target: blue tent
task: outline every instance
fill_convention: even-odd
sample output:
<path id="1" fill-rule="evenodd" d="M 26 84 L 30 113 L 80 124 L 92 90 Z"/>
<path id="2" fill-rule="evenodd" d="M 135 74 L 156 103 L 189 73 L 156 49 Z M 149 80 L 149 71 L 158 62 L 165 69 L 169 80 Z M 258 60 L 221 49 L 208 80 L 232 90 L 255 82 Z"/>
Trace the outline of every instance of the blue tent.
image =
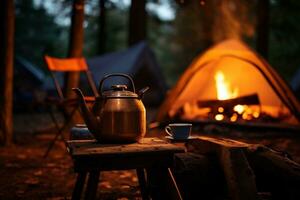
<path id="1" fill-rule="evenodd" d="M 149 92 L 145 96 L 145 100 L 146 104 L 156 104 L 160 103 L 163 99 L 167 90 L 167 85 L 164 78 L 160 67 L 157 62 L 154 54 L 146 42 L 141 42 L 125 50 L 120 51 L 99 56 L 92 58 L 87 60 L 88 65 L 93 75 L 93 77 L 98 85 L 100 81 L 105 75 L 113 73 L 124 73 L 130 75 L 134 80 L 137 89 L 140 89 L 144 87 L 149 86 L 150 88 Z M 107 79 L 103 88 L 108 89 L 111 85 L 116 84 L 124 83 L 128 84 L 128 82 L 122 78 L 116 78 Z"/>
<path id="2" fill-rule="evenodd" d="M 43 83 L 45 76 L 44 72 L 32 63 L 26 59 L 22 57 L 18 56 L 17 55 L 15 59 L 15 63 L 14 74 L 15 78 L 19 78 L 23 80 L 21 81 L 28 81 L 33 83 L 31 84 L 36 84 L 36 86 L 40 86 Z"/>
<path id="3" fill-rule="evenodd" d="M 20 56 L 15 56 L 14 69 L 14 111 L 24 111 L 31 106 L 36 103 L 43 100 L 45 94 L 42 88 L 43 83 L 45 78 L 45 75 L 43 71 L 28 60 Z"/>
<path id="4" fill-rule="evenodd" d="M 293 90 L 298 98 L 299 100 L 300 98 L 300 68 L 299 68 L 293 77 L 290 83 L 291 86 Z"/>
<path id="5" fill-rule="evenodd" d="M 115 52 L 109 53 L 99 56 L 87 59 L 88 66 L 93 76 L 93 78 L 98 87 L 100 81 L 105 75 L 113 73 L 124 73 L 130 75 L 134 80 L 135 85 L 136 89 L 140 89 L 149 85 L 150 89 L 145 95 L 144 98 L 144 102 L 149 105 L 156 105 L 160 103 L 164 98 L 165 94 L 167 90 L 167 85 L 164 77 L 153 52 L 146 42 L 141 42 L 127 49 Z M 116 84 L 130 84 L 123 78 L 115 77 L 117 78 L 110 78 L 105 81 L 104 88 L 105 90 L 109 89 L 111 85 Z M 44 88 L 49 91 L 54 92 L 55 88 L 50 76 L 48 80 L 47 78 L 44 83 Z M 87 85 L 87 80 L 84 78 L 82 78 L 80 87 L 84 89 Z M 57 76 L 57 77 L 62 84 L 63 81 L 63 76 Z"/>

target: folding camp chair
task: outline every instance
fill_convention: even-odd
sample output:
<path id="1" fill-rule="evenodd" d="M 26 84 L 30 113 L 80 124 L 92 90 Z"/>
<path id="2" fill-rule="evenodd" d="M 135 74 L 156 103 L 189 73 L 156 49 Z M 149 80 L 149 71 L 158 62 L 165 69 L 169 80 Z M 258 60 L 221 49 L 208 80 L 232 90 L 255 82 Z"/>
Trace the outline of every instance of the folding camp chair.
<path id="1" fill-rule="evenodd" d="M 78 58 L 66 58 L 64 59 L 51 57 L 46 55 L 44 58 L 46 64 L 49 71 L 50 72 L 54 82 L 54 84 L 58 94 L 58 98 L 49 98 L 47 99 L 51 106 L 50 115 L 58 131 L 46 151 L 44 157 L 48 157 L 47 156 L 60 135 L 64 142 L 65 140 L 63 135 L 63 131 L 70 126 L 75 113 L 79 106 L 79 99 L 75 97 L 71 98 L 67 98 L 63 93 L 63 91 L 57 75 L 57 73 L 63 74 L 69 72 L 84 72 L 87 78 L 89 86 L 91 87 L 92 92 L 94 96 L 86 96 L 85 100 L 90 103 L 94 103 L 95 97 L 99 96 L 97 90 L 96 85 L 93 80 L 91 73 L 88 69 L 87 64 L 84 57 Z M 56 116 L 53 107 L 54 106 L 60 111 L 61 111 L 65 119 L 64 123 L 61 127 Z"/>

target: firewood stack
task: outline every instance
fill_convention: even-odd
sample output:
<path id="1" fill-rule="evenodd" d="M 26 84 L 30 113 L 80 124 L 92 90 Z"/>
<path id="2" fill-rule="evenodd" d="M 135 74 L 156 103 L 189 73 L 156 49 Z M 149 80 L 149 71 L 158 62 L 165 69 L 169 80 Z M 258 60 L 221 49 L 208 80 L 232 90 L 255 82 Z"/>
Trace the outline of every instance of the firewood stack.
<path id="1" fill-rule="evenodd" d="M 300 199 L 300 165 L 287 157 L 284 153 L 275 151 L 262 145 L 254 144 L 248 144 L 233 140 L 200 136 L 185 143 L 187 149 L 187 153 L 177 154 L 175 158 L 175 165 L 174 169 L 177 182 L 184 199 L 219 199 L 247 200 L 262 199 L 288 199 L 293 200 Z"/>

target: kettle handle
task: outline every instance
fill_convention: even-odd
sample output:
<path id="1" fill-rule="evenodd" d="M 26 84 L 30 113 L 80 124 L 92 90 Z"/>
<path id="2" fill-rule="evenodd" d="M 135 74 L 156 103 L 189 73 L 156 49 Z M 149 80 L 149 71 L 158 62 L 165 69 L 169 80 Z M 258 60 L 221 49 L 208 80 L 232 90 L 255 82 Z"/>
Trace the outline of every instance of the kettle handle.
<path id="1" fill-rule="evenodd" d="M 104 81 L 108 78 L 114 76 L 119 76 L 127 78 L 131 83 L 134 94 L 135 92 L 135 86 L 133 80 L 129 75 L 121 73 L 113 73 L 115 74 L 111 74 L 104 76 L 100 82 L 98 91 L 100 96 L 101 96 L 102 93 L 102 89 Z"/>

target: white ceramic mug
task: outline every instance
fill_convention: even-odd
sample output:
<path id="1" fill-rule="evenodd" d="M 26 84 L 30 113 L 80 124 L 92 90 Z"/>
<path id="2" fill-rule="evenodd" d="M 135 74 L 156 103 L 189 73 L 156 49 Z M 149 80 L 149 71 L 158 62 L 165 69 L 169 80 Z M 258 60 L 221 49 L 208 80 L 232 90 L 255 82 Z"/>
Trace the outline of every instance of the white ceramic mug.
<path id="1" fill-rule="evenodd" d="M 192 124 L 188 123 L 172 123 L 165 127 L 165 130 L 167 134 L 171 137 L 175 139 L 186 139 L 190 137 L 192 126 Z"/>

